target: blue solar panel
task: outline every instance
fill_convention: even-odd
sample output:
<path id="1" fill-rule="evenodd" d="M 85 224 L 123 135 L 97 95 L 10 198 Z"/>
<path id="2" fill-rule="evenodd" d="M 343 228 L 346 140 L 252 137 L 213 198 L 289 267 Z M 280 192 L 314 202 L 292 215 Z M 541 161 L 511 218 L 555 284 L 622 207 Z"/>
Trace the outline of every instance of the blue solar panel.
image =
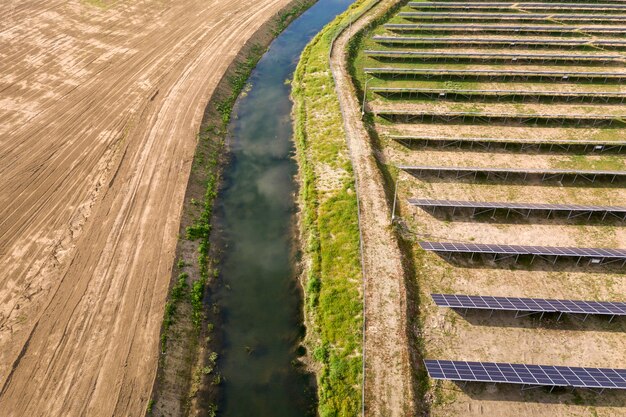
<path id="1" fill-rule="evenodd" d="M 500 363 L 437 360 L 425 360 L 424 362 L 430 377 L 436 379 L 459 381 L 494 382 L 518 384 L 573 387 L 586 388 L 613 389 L 626 389 L 626 369 L 594 368 Z"/>
<path id="2" fill-rule="evenodd" d="M 420 241 L 419 244 L 421 248 L 428 251 L 441 252 L 468 253 L 480 253 L 524 255 L 551 256 L 583 257 L 616 259 L 626 259 L 626 249 L 591 248 L 558 247 L 536 246 L 508 245 L 490 244 L 479 244 L 451 242 L 430 242 Z"/>
<path id="3" fill-rule="evenodd" d="M 622 302 L 610 302 L 567 300 L 523 298 L 463 295 L 464 294 L 430 294 L 433 300 L 437 306 L 441 307 L 471 309 L 505 310 L 510 311 L 541 312 L 573 313 L 606 315 L 617 316 L 626 316 L 626 303 Z"/>
<path id="4" fill-rule="evenodd" d="M 587 205 L 565 204 L 526 203 L 524 202 L 488 202 L 470 201 L 448 200 L 418 199 L 408 199 L 409 204 L 421 207 L 444 207 L 465 208 L 496 209 L 500 208 L 505 209 L 534 210 L 546 210 L 586 212 L 599 212 L 626 213 L 626 206 L 599 206 Z"/>
<path id="5" fill-rule="evenodd" d="M 423 37 L 401 36 L 375 36 L 371 39 L 375 41 L 385 43 L 445 43 L 462 44 L 466 43 L 485 44 L 505 44 L 509 45 L 514 44 L 519 46 L 524 45 L 552 45 L 577 46 L 581 45 L 614 46 L 624 46 L 626 42 L 618 40 L 588 39 L 541 39 L 517 38 L 494 38 L 448 37 Z"/>

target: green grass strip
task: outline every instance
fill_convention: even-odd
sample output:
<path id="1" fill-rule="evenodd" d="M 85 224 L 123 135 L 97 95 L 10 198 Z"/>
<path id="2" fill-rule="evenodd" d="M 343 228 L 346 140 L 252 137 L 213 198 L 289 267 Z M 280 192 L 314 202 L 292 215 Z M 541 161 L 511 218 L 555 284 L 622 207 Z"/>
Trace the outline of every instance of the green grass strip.
<path id="1" fill-rule="evenodd" d="M 323 417 L 336 416 L 358 416 L 361 411 L 363 302 L 361 293 L 362 275 L 360 259 L 357 199 L 353 174 L 346 142 L 339 102 L 336 96 L 329 61 L 329 52 L 332 41 L 350 19 L 369 7 L 373 1 L 357 1 L 345 12 L 324 28 L 304 49 L 293 79 L 294 125 L 296 146 L 301 182 L 299 199 L 302 210 L 301 224 L 304 250 L 308 261 L 305 280 L 306 303 L 305 308 L 309 323 L 308 345 L 313 349 L 313 356 L 320 366 L 318 376 L 319 415 Z"/>

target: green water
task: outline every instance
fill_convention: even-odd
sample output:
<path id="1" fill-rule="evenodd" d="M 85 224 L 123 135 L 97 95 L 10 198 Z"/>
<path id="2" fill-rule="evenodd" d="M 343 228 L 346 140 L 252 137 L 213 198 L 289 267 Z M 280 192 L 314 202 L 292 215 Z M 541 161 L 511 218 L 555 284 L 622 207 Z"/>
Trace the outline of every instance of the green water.
<path id="1" fill-rule="evenodd" d="M 289 100 L 290 88 L 284 81 L 291 78 L 301 51 L 319 30 L 350 5 L 351 0 L 321 0 L 291 24 L 273 43 L 252 74 L 250 81 L 252 87 L 237 103 L 230 128 L 232 159 L 224 174 L 224 187 L 215 206 L 215 223 L 219 241 L 224 249 L 220 270 L 221 286 L 210 301 L 220 306 L 222 323 L 220 327 L 223 344 L 218 365 L 222 378 L 219 407 L 219 416 L 240 417 L 262 416 L 281 417 L 315 415 L 316 402 L 314 378 L 299 371 L 292 363 L 297 357 L 297 349 L 304 332 L 302 322 L 302 295 L 296 278 L 293 234 L 296 209 L 295 200 L 297 190 L 294 177 L 297 171 L 294 155 L 293 134 L 290 116 L 292 105 Z"/>

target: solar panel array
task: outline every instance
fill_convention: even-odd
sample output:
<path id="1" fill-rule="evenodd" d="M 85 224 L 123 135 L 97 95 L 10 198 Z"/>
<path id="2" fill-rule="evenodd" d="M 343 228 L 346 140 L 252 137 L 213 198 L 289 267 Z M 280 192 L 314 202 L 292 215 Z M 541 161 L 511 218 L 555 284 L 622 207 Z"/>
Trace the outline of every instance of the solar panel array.
<path id="1" fill-rule="evenodd" d="M 567 175 L 585 175 L 592 176 L 596 175 L 621 176 L 626 176 L 626 171 L 613 171 L 591 170 L 559 169 L 528 169 L 506 168 L 474 167 L 456 167 L 440 166 L 436 167 L 432 166 L 398 166 L 398 168 L 407 171 L 439 171 L 462 172 L 474 172 L 507 173 L 535 174 L 558 175 L 564 174 Z"/>
<path id="2" fill-rule="evenodd" d="M 408 199 L 409 203 L 416 206 L 427 207 L 446 207 L 467 208 L 496 209 L 500 208 L 505 209 L 536 210 L 551 210 L 568 211 L 591 212 L 626 212 L 626 207 L 620 206 L 594 206 L 590 205 L 560 204 L 528 203 L 518 202 L 481 202 L 469 201 L 447 200 L 419 199 Z"/>
<path id="3" fill-rule="evenodd" d="M 626 72 L 605 70 L 600 64 L 603 60 L 610 66 L 626 62 L 623 54 L 599 53 L 530 53 L 465 51 L 474 48 L 551 48 L 557 50 L 587 48 L 626 50 L 626 13 L 626 2 L 606 4 L 573 0 L 569 3 L 512 2 L 462 2 L 454 1 L 409 2 L 416 11 L 397 13 L 407 21 L 422 19 L 427 23 L 392 23 L 383 26 L 397 36 L 376 36 L 372 39 L 388 49 L 364 51 L 375 62 L 415 59 L 452 63 L 464 60 L 482 60 L 482 69 L 432 68 L 408 68 L 408 64 L 389 68 L 365 68 L 364 72 L 380 79 L 466 79 L 531 82 L 584 82 L 617 84 L 626 81 Z M 607 389 L 626 389 L 626 369 L 572 367 L 508 363 L 424 360 L 430 378 L 446 380 Z M 626 302 L 591 301 L 431 293 L 436 306 L 452 308 L 500 310 L 533 313 L 566 313 L 626 316 Z M 589 101 L 591 96 L 603 104 L 619 104 L 626 94 L 618 91 L 589 92 L 592 89 L 552 91 L 474 90 L 375 86 L 370 90 L 386 98 L 413 98 L 435 100 L 447 95 L 446 100 L 493 102 L 504 96 L 532 96 L 559 102 Z M 525 255 L 547 257 L 589 258 L 590 263 L 626 262 L 626 249 L 564 247 L 419 241 L 421 249 L 442 254 L 492 254 L 494 259 Z M 613 116 L 609 111 L 596 115 L 583 114 L 495 113 L 444 111 L 381 110 L 379 105 L 374 113 L 392 121 L 458 122 L 457 117 L 484 117 L 490 125 L 523 122 L 554 124 L 554 120 L 594 120 L 618 120 L 626 119 L 626 115 Z M 626 213 L 625 206 L 465 201 L 421 198 L 408 200 L 414 206 L 482 209 L 537 210 L 596 213 Z M 534 174 L 549 178 L 560 178 L 565 175 L 592 180 L 598 176 L 625 177 L 626 171 L 555 169 L 488 168 L 437 166 L 398 166 L 415 175 L 418 171 L 454 172 L 458 178 L 468 174 L 482 173 L 487 175 Z M 535 139 L 415 137 L 391 136 L 396 140 L 492 142 L 527 144 L 605 147 L 626 145 L 626 141 L 558 140 Z M 598 67 L 587 71 L 548 70 L 488 69 L 487 64 L 507 64 L 505 58 L 520 64 L 552 63 L 555 67 L 568 61 Z M 454 51 L 440 52 L 435 48 L 456 47 Z M 426 37 L 408 36 L 411 32 L 431 35 Z M 515 101 L 530 101 L 524 98 L 515 97 Z M 475 120 L 462 118 L 464 124 Z M 399 50 L 406 47 L 423 50 Z M 594 40 L 593 35 L 606 38 Z M 439 105 L 445 107 L 447 103 L 440 101 Z M 569 39 L 556 39 L 567 35 Z"/>
<path id="4" fill-rule="evenodd" d="M 557 31 L 555 32 L 578 32 L 601 33 L 626 33 L 626 27 L 609 27 L 587 26 L 582 27 L 578 26 L 557 26 L 541 25 L 537 26 L 525 25 L 482 25 L 460 24 L 412 24 L 386 24 L 385 27 L 394 30 L 415 30 L 419 29 L 428 30 L 452 30 L 499 31 L 528 32 L 532 31 L 543 32 Z"/>
<path id="5" fill-rule="evenodd" d="M 543 71 L 521 70 L 455 70 L 403 68 L 395 67 L 388 67 L 386 68 L 365 68 L 364 72 L 370 74 L 392 73 L 405 74 L 446 74 L 469 75 L 482 74 L 507 76 L 512 75 L 535 76 L 553 76 L 566 78 L 569 77 L 585 77 L 626 78 L 626 72 L 608 72 L 588 71 L 584 72 L 576 71 L 572 72 L 560 71 Z"/>
<path id="6" fill-rule="evenodd" d="M 617 316 L 626 316 L 626 303 L 622 302 L 607 302 L 591 301 L 524 298 L 518 297 L 500 297 L 473 295 L 451 294 L 430 294 L 436 305 L 440 307 L 470 309 L 495 310 L 530 312 L 559 313 L 587 314 Z"/>
<path id="7" fill-rule="evenodd" d="M 607 20 L 626 21 L 626 16 L 622 15 L 592 14 L 556 14 L 518 13 L 514 14 L 508 13 L 474 13 L 428 12 L 402 12 L 397 15 L 403 17 L 411 17 L 422 18 L 426 17 L 435 18 L 439 17 L 441 18 L 448 17 L 464 19 L 489 18 L 500 19 L 525 19 L 542 20 L 546 19 L 565 20 L 570 20 L 574 19 L 598 21 Z"/>
<path id="8" fill-rule="evenodd" d="M 612 146 L 626 146 L 626 141 L 607 141 L 585 140 L 551 140 L 548 142 L 542 139 L 530 139 L 508 138 L 459 138 L 451 137 L 429 136 L 410 136 L 390 135 L 391 138 L 398 141 L 414 140 L 425 141 L 429 140 L 438 141 L 455 142 L 459 141 L 476 142 L 495 142 L 506 143 L 529 144 L 579 145 L 586 146 L 584 145 Z"/>
<path id="9" fill-rule="evenodd" d="M 594 248 L 561 247 L 541 246 L 510 245 L 492 244 L 482 244 L 451 242 L 436 242 L 420 241 L 419 244 L 422 249 L 435 252 L 466 253 L 477 253 L 496 254 L 519 255 L 554 256 L 595 258 L 604 259 L 622 259 L 626 260 L 626 249 Z"/>
<path id="10" fill-rule="evenodd" d="M 425 360 L 424 363 L 431 378 L 458 381 L 492 382 L 517 384 L 585 388 L 610 389 L 626 389 L 626 369 L 594 368 L 518 364 L 506 363 L 476 362 L 438 360 Z"/>
<path id="11" fill-rule="evenodd" d="M 439 43 L 462 44 L 473 43 L 482 44 L 495 43 L 499 44 L 516 45 L 573 45 L 580 46 L 584 45 L 593 46 L 626 46 L 626 41 L 614 40 L 590 39 L 543 39 L 521 38 L 473 38 L 465 37 L 461 38 L 445 37 L 422 37 L 400 36 L 379 36 L 373 36 L 373 40 L 380 42 L 409 43 Z"/>
<path id="12" fill-rule="evenodd" d="M 621 103 L 626 97 L 626 92 L 596 92 L 544 91 L 530 90 L 526 91 L 520 90 L 455 90 L 405 87 L 373 87 L 368 90 L 377 94 L 398 95 L 419 95 L 437 98 L 450 97 L 454 98 L 459 97 L 475 97 L 492 98 L 513 97 L 534 99 L 544 98 L 573 100 L 580 99 L 578 100 L 589 101 L 595 99 L 605 102 L 612 100 L 619 100 Z"/>
<path id="13" fill-rule="evenodd" d="M 427 111 L 410 111 L 382 110 L 377 112 L 379 114 L 394 114 L 427 115 L 458 116 L 462 116 L 466 115 L 471 116 L 494 117 L 528 118 L 543 118 L 566 119 L 602 119 L 606 120 L 619 119 L 626 119 L 626 116 L 599 114 L 538 114 L 530 113 L 526 114 L 514 113 L 495 113 L 451 111 L 452 112 L 442 112 L 438 113 Z"/>
<path id="14" fill-rule="evenodd" d="M 532 59 L 565 59 L 588 60 L 617 60 L 624 61 L 624 57 L 620 55 L 610 55 L 588 54 L 584 55 L 576 54 L 530 54 L 508 53 L 482 53 L 462 52 L 458 53 L 446 52 L 423 52 L 409 51 L 387 50 L 383 51 L 379 50 L 367 50 L 363 52 L 367 55 L 376 56 L 393 55 L 415 57 L 439 57 L 482 58 L 480 57 L 491 58 Z"/>

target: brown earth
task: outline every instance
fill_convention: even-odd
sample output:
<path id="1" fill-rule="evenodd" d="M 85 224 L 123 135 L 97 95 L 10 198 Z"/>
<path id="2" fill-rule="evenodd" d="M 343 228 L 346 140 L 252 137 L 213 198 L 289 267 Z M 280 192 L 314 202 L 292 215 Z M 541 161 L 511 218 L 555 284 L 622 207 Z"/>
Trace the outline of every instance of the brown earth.
<path id="1" fill-rule="evenodd" d="M 0 174 L 0 360 L 0 409 L 5 416 L 87 415 L 92 416 L 143 415 L 148 401 L 157 369 L 159 331 L 174 258 L 181 209 L 200 123 L 209 97 L 239 49 L 260 26 L 289 2 L 285 0 L 199 1 L 147 0 L 132 2 L 59 0 L 29 1 L 0 3 Z"/>
<path id="2" fill-rule="evenodd" d="M 338 96 L 344 118 L 344 126 L 352 161 L 355 171 L 360 210 L 360 226 L 362 235 L 363 265 L 365 280 L 365 344 L 364 348 L 365 372 L 365 416 L 415 416 L 415 401 L 411 371 L 409 345 L 407 335 L 407 301 L 401 252 L 392 230 L 389 217 L 390 209 L 385 196 L 383 177 L 377 167 L 368 133 L 360 119 L 360 109 L 348 69 L 346 54 L 350 36 L 397 2 L 397 0 L 383 0 L 375 9 L 354 23 L 350 31 L 346 31 L 337 39 L 331 52 L 331 66 L 337 85 Z"/>

